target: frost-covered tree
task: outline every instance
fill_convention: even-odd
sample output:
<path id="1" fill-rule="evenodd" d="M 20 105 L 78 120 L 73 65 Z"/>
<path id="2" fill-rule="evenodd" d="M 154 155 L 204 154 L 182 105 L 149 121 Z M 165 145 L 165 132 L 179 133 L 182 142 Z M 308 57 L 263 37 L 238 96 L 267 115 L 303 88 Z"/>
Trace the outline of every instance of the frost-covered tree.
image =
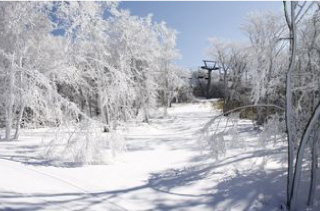
<path id="1" fill-rule="evenodd" d="M 168 95 L 168 102 L 172 100 L 183 87 L 179 68 L 171 64 L 178 54 L 175 46 L 176 32 L 168 27 L 163 23 L 158 24 L 153 21 L 151 15 L 144 17 L 131 15 L 129 11 L 118 8 L 118 4 L 114 2 L 1 2 L 0 6 L 1 13 L 0 24 L 0 98 L 1 102 L 0 119 L 1 127 L 5 127 L 5 140 L 18 139 L 20 126 L 27 127 L 60 127 L 58 134 L 70 134 L 70 140 L 77 140 L 74 135 L 78 136 L 84 131 L 95 134 L 95 126 L 103 127 L 105 132 L 111 132 L 105 139 L 111 147 L 117 146 L 109 140 L 117 136 L 117 125 L 142 115 L 144 121 L 148 122 L 152 110 L 163 104 L 159 101 L 159 97 L 164 89 Z M 95 148 L 103 147 L 90 139 L 96 135 L 87 136 L 84 142 Z M 85 145 L 78 143 L 67 145 L 75 150 L 81 150 Z M 67 126 L 75 129 L 76 133 L 69 133 L 60 128 Z M 61 138 L 62 142 L 69 139 Z M 167 81 L 165 87 L 163 81 Z M 16 131 L 12 132 L 14 126 Z"/>
<path id="2" fill-rule="evenodd" d="M 283 64 L 283 58 L 281 54 L 284 47 L 285 46 L 281 40 L 284 36 L 286 31 L 283 17 L 279 14 L 269 12 L 264 13 L 253 13 L 247 16 L 246 22 L 242 25 L 242 29 L 248 37 L 250 41 L 249 53 L 250 61 L 248 65 L 250 68 L 252 80 L 255 83 L 252 83 L 252 101 L 255 103 L 271 103 L 280 97 L 279 94 L 272 91 L 279 85 L 273 83 L 276 82 L 281 83 L 281 75 L 283 75 L 283 68 L 286 64 Z M 277 80 L 273 79 L 277 78 Z"/>
<path id="3" fill-rule="evenodd" d="M 248 59 L 247 61 L 248 54 L 248 50 L 246 45 L 239 43 L 224 40 L 217 38 L 210 38 L 209 41 L 211 45 L 209 51 L 209 56 L 218 63 L 221 79 L 223 86 L 224 106 L 223 110 L 226 111 L 241 105 L 248 104 L 248 100 L 242 98 L 243 95 L 246 94 L 246 89 L 248 82 Z"/>
<path id="4" fill-rule="evenodd" d="M 179 55 L 175 48 L 176 44 L 176 36 L 177 32 L 167 27 L 165 23 L 163 22 L 155 26 L 156 30 L 159 37 L 160 47 L 160 55 L 158 63 L 160 68 L 159 70 L 159 75 L 162 80 L 159 88 L 162 96 L 161 97 L 162 103 L 164 107 L 164 115 L 167 116 L 167 109 L 170 105 L 172 100 L 174 97 L 174 92 L 177 87 L 173 86 L 180 86 L 180 81 L 178 81 L 179 77 L 177 74 L 177 68 L 172 65 L 172 61 L 178 57 Z"/>
<path id="5" fill-rule="evenodd" d="M 122 10 L 118 11 L 114 11 L 115 18 L 111 18 L 111 22 L 113 30 L 113 34 L 114 38 L 112 42 L 113 44 L 112 60 L 116 61 L 122 72 L 126 72 L 124 76 L 128 78 L 129 85 L 127 88 L 131 89 L 131 94 L 130 97 L 124 96 L 123 100 L 131 100 L 127 102 L 119 102 L 121 105 L 121 109 L 131 111 L 134 106 L 136 116 L 141 110 L 143 113 L 144 121 L 148 122 L 149 118 L 149 110 L 156 106 L 156 86 L 155 79 L 157 72 L 157 68 L 156 58 L 158 58 L 159 52 L 159 47 L 157 38 L 151 20 L 151 16 L 144 18 L 130 15 L 129 11 Z M 124 91 L 123 94 L 130 94 L 128 91 Z M 130 111 L 126 116 L 134 114 Z"/>
<path id="6" fill-rule="evenodd" d="M 209 50 L 209 53 L 210 57 L 214 59 L 219 64 L 220 68 L 219 70 L 221 75 L 222 75 L 223 85 L 224 106 L 224 111 L 228 110 L 227 109 L 227 101 L 229 93 L 229 84 L 230 72 L 233 70 L 230 70 L 231 50 L 230 46 L 230 42 L 225 41 L 215 37 L 209 39 L 211 46 Z"/>
<path id="7" fill-rule="evenodd" d="M 37 56 L 33 54 L 32 49 L 36 43 L 43 38 L 43 34 L 48 34 L 52 30 L 52 26 L 45 11 L 51 4 L 43 4 L 27 2 L 21 2 L 17 3 L 11 2 L 3 2 L 0 4 L 2 15 L 0 22 L 1 34 L 0 48 L 1 52 L 1 70 L 4 76 L 2 79 L 3 91 L 2 100 L 4 103 L 6 130 L 5 140 L 12 140 L 12 135 L 11 130 L 15 113 L 17 113 L 16 130 L 14 138 L 18 138 L 20 123 L 28 100 L 25 97 L 29 88 L 34 88 L 39 79 L 37 74 L 38 70 L 38 66 L 32 58 Z"/>

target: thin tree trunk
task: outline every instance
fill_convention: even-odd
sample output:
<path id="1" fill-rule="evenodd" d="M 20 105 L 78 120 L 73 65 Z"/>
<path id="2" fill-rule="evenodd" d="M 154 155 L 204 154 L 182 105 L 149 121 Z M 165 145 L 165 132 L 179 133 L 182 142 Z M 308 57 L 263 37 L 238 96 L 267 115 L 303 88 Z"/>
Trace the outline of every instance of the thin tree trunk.
<path id="1" fill-rule="evenodd" d="M 5 141 L 9 141 L 10 139 L 12 123 L 12 113 L 14 101 L 13 87 L 14 85 L 14 55 L 13 55 L 11 68 L 8 73 L 8 88 L 6 104 L 6 124 L 5 137 Z"/>
<path id="2" fill-rule="evenodd" d="M 127 114 L 126 111 L 126 106 L 122 106 L 121 109 L 123 117 L 124 122 L 127 122 L 128 120 Z M 106 121 L 108 122 L 107 118 L 108 120 L 108 115 L 106 112 L 105 116 L 106 114 Z"/>
<path id="3" fill-rule="evenodd" d="M 88 100 L 88 104 L 89 114 L 90 118 L 92 118 L 92 100 L 90 95 L 89 94 Z"/>
<path id="4" fill-rule="evenodd" d="M 164 117 L 166 117 L 168 113 L 168 107 L 169 101 L 168 103 L 169 99 L 169 92 L 168 89 L 169 89 L 168 85 L 169 87 L 168 76 L 169 78 L 168 73 L 168 66 L 166 62 L 165 63 L 165 80 L 164 95 Z"/>
<path id="5" fill-rule="evenodd" d="M 105 108 L 106 124 L 109 125 L 110 123 L 110 117 L 108 105 L 106 105 Z"/>
<path id="6" fill-rule="evenodd" d="M 22 101 L 20 107 L 20 109 L 18 117 L 16 123 L 16 128 L 15 132 L 14 137 L 15 140 L 19 138 L 21 125 L 23 115 L 25 107 L 25 105 L 24 101 Z"/>
<path id="7" fill-rule="evenodd" d="M 164 100 L 163 104 L 164 108 L 164 117 L 166 117 L 168 113 L 167 111 L 168 109 L 169 99 L 169 95 L 167 90 L 166 90 L 164 92 Z M 167 89 L 167 84 L 165 88 L 165 89 Z"/>
<path id="8" fill-rule="evenodd" d="M 226 112 L 228 110 L 226 106 L 227 106 L 227 101 L 228 89 L 227 91 L 228 87 L 228 83 L 227 79 L 228 80 L 227 73 L 228 69 L 225 67 L 223 67 L 224 71 L 224 101 L 223 112 Z"/>
<path id="9" fill-rule="evenodd" d="M 270 62 L 268 74 L 267 79 L 267 85 L 268 87 L 271 80 L 272 71 L 273 67 L 273 60 L 271 55 L 270 57 Z M 269 99 L 270 97 L 267 91 L 266 96 L 266 103 L 268 104 L 270 103 L 270 99 Z M 266 110 L 266 117 L 270 116 L 269 115 L 269 107 L 267 107 Z"/>
<path id="10" fill-rule="evenodd" d="M 106 117 L 104 102 L 102 102 L 102 94 L 103 93 L 99 92 L 98 97 L 98 105 L 101 117 L 101 120 L 102 122 L 108 124 L 106 123 L 107 119 L 107 115 Z M 103 128 L 103 132 L 109 132 L 109 130 L 107 126 L 105 125 Z"/>
<path id="11" fill-rule="evenodd" d="M 144 117 L 144 122 L 149 123 L 149 115 L 147 109 L 145 105 L 143 105 Z"/>
<path id="12" fill-rule="evenodd" d="M 293 179 L 292 194 L 290 202 L 290 208 L 291 210 L 295 210 L 296 206 L 296 201 L 300 180 L 301 172 L 302 168 L 302 164 L 305 148 L 315 126 L 318 122 L 320 115 L 320 103 L 319 103 L 310 120 L 303 134 L 303 136 L 300 145 L 299 144 L 298 152 L 296 160 L 295 171 Z"/>
<path id="13" fill-rule="evenodd" d="M 309 193 L 308 202 L 308 206 L 313 206 L 314 201 L 314 197 L 316 188 L 318 174 L 317 170 L 318 152 L 318 140 L 320 131 L 319 128 L 314 138 L 312 148 L 312 162 L 311 173 L 311 177 Z"/>
<path id="14" fill-rule="evenodd" d="M 22 71 L 20 71 L 19 78 L 19 85 L 20 91 L 19 89 L 20 110 L 17 119 L 16 124 L 16 128 L 15 132 L 14 137 L 13 139 L 15 140 L 19 138 L 20 129 L 21 127 L 21 123 L 25 107 L 25 102 L 23 98 L 23 75 Z M 22 57 L 20 57 L 20 61 L 19 64 L 21 68 L 22 66 Z"/>
<path id="15" fill-rule="evenodd" d="M 97 117 L 100 113 L 100 107 L 99 102 L 100 104 L 99 100 L 100 102 L 100 97 L 98 92 L 97 90 L 96 97 L 96 101 L 95 114 Z"/>
<path id="16" fill-rule="evenodd" d="M 292 73 L 294 69 L 294 66 L 296 54 L 296 48 L 295 15 L 295 11 L 294 2 L 291 2 L 291 23 L 288 18 L 288 14 L 286 4 L 284 0 L 284 10 L 288 26 L 290 30 L 290 48 L 291 54 L 289 67 L 288 71 L 286 75 L 286 107 L 285 111 L 286 125 L 287 134 L 288 148 L 288 164 L 287 187 L 287 206 L 290 210 L 292 202 L 291 196 L 292 198 L 292 191 L 294 173 L 293 164 L 294 156 L 293 136 L 292 125 L 291 127 L 292 121 L 292 86 L 291 81 L 292 77 Z"/>

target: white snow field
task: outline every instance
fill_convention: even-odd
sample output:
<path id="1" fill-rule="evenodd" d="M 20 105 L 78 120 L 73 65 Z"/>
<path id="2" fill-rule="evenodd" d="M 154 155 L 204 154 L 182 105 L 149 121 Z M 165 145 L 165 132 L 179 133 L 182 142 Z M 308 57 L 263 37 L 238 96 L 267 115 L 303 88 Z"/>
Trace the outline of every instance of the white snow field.
<path id="1" fill-rule="evenodd" d="M 222 211 L 233 210 L 278 210 L 285 199 L 285 172 L 284 155 L 286 150 L 282 144 L 262 144 L 257 131 L 249 120 L 240 120 L 238 124 L 238 134 L 227 142 L 229 146 L 225 155 L 218 160 L 211 158 L 205 150 L 201 152 L 199 138 L 196 134 L 208 120 L 220 112 L 212 106 L 211 101 L 201 101 L 193 104 L 175 104 L 169 110 L 168 118 L 151 119 L 151 123 L 130 123 L 128 129 L 124 131 L 127 144 L 127 151 L 122 158 L 107 165 L 90 165 L 78 167 L 59 167 L 51 165 L 40 157 L 44 147 L 41 137 L 46 136 L 46 129 L 28 130 L 23 130 L 19 141 L 13 142 L 0 142 L 0 210 L 193 210 L 197 211 L 208 210 Z M 228 140 L 228 135 L 224 138 Z"/>

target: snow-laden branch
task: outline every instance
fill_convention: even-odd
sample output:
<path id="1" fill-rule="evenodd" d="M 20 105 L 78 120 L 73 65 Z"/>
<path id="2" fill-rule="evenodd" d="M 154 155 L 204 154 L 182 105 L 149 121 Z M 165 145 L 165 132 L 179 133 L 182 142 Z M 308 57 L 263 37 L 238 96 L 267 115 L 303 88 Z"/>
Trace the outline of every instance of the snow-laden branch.
<path id="1" fill-rule="evenodd" d="M 229 114 L 232 113 L 245 109 L 250 108 L 267 107 L 271 107 L 279 110 L 284 111 L 285 109 L 279 106 L 270 104 L 259 104 L 255 105 L 249 105 L 238 107 L 222 113 L 214 117 L 208 122 L 205 125 L 201 130 L 202 132 L 206 130 L 219 118 Z"/>

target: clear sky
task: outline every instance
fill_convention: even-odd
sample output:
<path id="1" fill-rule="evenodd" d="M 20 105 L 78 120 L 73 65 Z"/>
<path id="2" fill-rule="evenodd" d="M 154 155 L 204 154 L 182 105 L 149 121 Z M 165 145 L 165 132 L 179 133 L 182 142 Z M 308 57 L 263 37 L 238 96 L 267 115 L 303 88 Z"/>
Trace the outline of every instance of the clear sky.
<path id="1" fill-rule="evenodd" d="M 121 2 L 119 7 L 129 9 L 133 15 L 145 16 L 152 12 L 155 22 L 165 21 L 167 25 L 175 29 L 179 32 L 177 42 L 177 47 L 179 50 L 182 57 L 177 63 L 187 68 L 193 68 L 202 65 L 202 59 L 206 59 L 206 50 L 208 47 L 208 38 L 214 36 L 229 40 L 246 40 L 245 35 L 240 31 L 240 26 L 244 21 L 246 14 L 255 11 L 271 11 L 282 12 L 282 1 L 268 1 L 224 2 L 203 2 L 199 1 L 187 2 L 176 2 L 142 1 Z"/>

